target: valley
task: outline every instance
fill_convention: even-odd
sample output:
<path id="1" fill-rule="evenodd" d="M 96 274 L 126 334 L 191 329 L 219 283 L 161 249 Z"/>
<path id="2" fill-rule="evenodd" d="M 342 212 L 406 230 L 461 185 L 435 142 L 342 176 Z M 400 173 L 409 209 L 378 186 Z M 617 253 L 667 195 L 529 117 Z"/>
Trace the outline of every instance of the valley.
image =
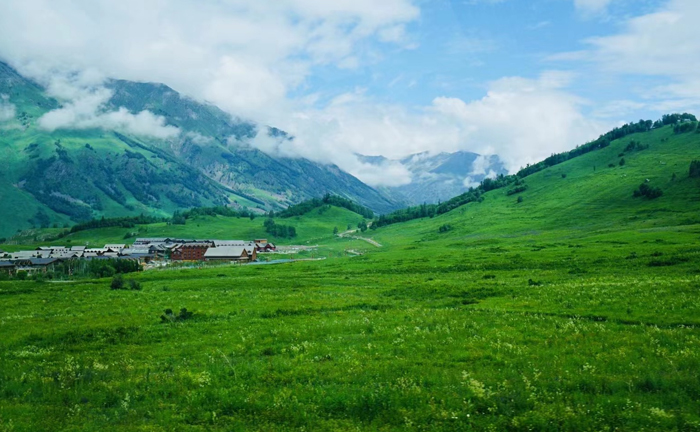
<path id="1" fill-rule="evenodd" d="M 691 132 L 670 124 L 613 140 L 608 145 L 537 170 L 447 212 L 393 223 L 349 235 L 368 238 L 382 245 L 380 249 L 360 239 L 335 235 L 372 220 L 343 207 L 302 205 L 293 217 L 274 216 L 275 223 L 296 226 L 297 238 L 276 238 L 265 233 L 264 217 L 191 216 L 183 226 L 161 222 L 129 228 L 114 227 L 80 231 L 55 240 L 45 240 L 62 229 L 27 230 L 0 247 L 7 250 L 50 244 L 125 243 L 124 235 L 139 230 L 143 236 L 258 238 L 266 236 L 277 245 L 310 244 L 324 260 L 264 266 L 247 265 L 165 269 L 125 274 L 124 279 L 138 281 L 140 290 L 111 290 L 111 278 L 84 278 L 58 284 L 35 280 L 0 282 L 2 348 L 0 358 L 0 427 L 18 430 L 52 429 L 304 430 L 697 430 L 700 381 L 700 180 L 691 167 L 700 156 L 697 124 Z M 662 191 L 661 196 L 634 196 L 642 184 Z"/>

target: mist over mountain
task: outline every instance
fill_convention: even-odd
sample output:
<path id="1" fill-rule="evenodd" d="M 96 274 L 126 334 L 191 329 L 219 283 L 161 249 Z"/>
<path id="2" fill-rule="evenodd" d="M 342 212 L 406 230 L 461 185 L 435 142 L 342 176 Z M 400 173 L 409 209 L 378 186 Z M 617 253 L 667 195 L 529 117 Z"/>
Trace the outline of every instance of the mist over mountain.
<path id="1" fill-rule="evenodd" d="M 103 86 L 77 90 L 69 86 L 46 88 L 24 77 L 6 63 L 0 63 L 0 130 L 0 154 L 5 165 L 0 181 L 0 200 L 15 209 L 18 217 L 4 220 L 0 225 L 0 235 L 6 235 L 31 226 L 63 225 L 104 215 L 113 216 L 140 214 L 168 215 L 176 210 L 195 206 L 220 205 L 254 208 L 264 211 L 283 208 L 296 202 L 330 193 L 350 198 L 379 212 L 386 212 L 401 205 L 396 199 L 367 185 L 334 165 L 266 154 L 250 145 L 250 140 L 257 136 L 266 135 L 291 139 L 282 131 L 233 117 L 215 106 L 185 97 L 166 85 L 109 79 Z M 63 92 L 74 92 L 65 102 L 54 95 Z"/>
<path id="2" fill-rule="evenodd" d="M 497 155 L 485 156 L 469 152 L 459 151 L 452 153 L 445 152 L 436 154 L 425 152 L 413 154 L 401 159 L 394 160 L 379 156 L 368 156 L 358 155 L 359 159 L 365 163 L 377 166 L 389 166 L 393 164 L 399 164 L 407 169 L 411 174 L 411 182 L 400 186 L 385 188 L 393 193 L 399 194 L 412 204 L 435 203 L 447 200 L 466 191 L 471 187 L 477 185 L 485 178 L 508 173 L 505 167 Z"/>

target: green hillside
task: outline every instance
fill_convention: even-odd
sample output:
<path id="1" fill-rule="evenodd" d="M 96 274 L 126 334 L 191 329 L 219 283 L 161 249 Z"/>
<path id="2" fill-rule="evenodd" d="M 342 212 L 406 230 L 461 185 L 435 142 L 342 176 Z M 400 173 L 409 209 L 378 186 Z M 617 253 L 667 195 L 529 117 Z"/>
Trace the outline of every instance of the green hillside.
<path id="1" fill-rule="evenodd" d="M 312 244 L 333 242 L 335 237 L 333 233 L 334 228 L 345 231 L 348 226 L 355 228 L 360 221 L 364 220 L 362 216 L 343 208 L 331 207 L 316 208 L 302 215 L 286 218 L 275 219 L 277 223 L 295 227 L 297 235 L 292 238 L 274 236 L 266 231 L 264 225 L 265 217 L 257 217 L 252 220 L 246 217 L 206 216 L 195 216 L 188 219 L 185 225 L 170 224 L 166 222 L 140 225 L 134 228 L 112 227 L 79 231 L 60 238 L 54 239 L 64 229 L 49 229 L 29 230 L 10 239 L 11 244 L 2 248 L 15 250 L 43 245 L 59 244 L 76 245 L 103 245 L 109 243 L 130 243 L 137 237 L 168 237 L 202 239 L 235 239 L 250 240 L 258 238 L 265 238 L 278 244 Z"/>
<path id="2" fill-rule="evenodd" d="M 472 239 L 486 236 L 495 237 L 530 233 L 534 236 L 553 231 L 566 232 L 569 237 L 589 236 L 593 233 L 659 229 L 663 226 L 686 226 L 700 223 L 700 178 L 689 178 L 689 170 L 692 160 L 700 160 L 700 133 L 694 132 L 676 134 L 671 126 L 633 135 L 612 142 L 610 146 L 583 155 L 523 178 L 526 191 L 510 194 L 519 186 L 513 185 L 485 193 L 483 201 L 470 203 L 448 213 L 431 218 L 424 218 L 379 229 L 373 234 L 386 243 L 403 244 L 420 241 L 440 241 L 446 237 Z M 664 196 L 654 199 L 633 196 L 633 191 L 647 181 L 650 186 L 660 188 Z M 448 224 L 453 230 L 443 236 L 439 232 L 439 227 Z M 642 150 L 626 150 L 632 142 L 641 144 Z"/>
<path id="3" fill-rule="evenodd" d="M 323 165 L 302 159 L 274 158 L 250 146 L 248 140 L 259 132 L 285 136 L 283 132 L 236 119 L 213 106 L 199 103 L 183 96 L 165 85 L 112 80 L 106 84 L 113 96 L 101 110 L 112 111 L 124 108 L 133 114 L 147 110 L 164 118 L 166 125 L 179 128 L 180 134 L 174 138 L 160 139 L 130 135 L 122 131 L 95 129 L 47 131 L 39 127 L 38 120 L 46 113 L 60 106 L 60 102 L 52 98 L 37 84 L 21 76 L 6 64 L 0 62 L 0 91 L 15 108 L 16 117 L 0 124 L 0 157 L 5 163 L 0 178 L 0 201 L 5 209 L 12 209 L 12 217 L 6 212 L 0 213 L 0 237 L 9 237 L 21 229 L 70 224 L 103 216 L 111 217 L 144 214 L 162 216 L 172 214 L 175 210 L 201 206 L 224 205 L 264 210 L 278 210 L 312 197 L 330 193 L 349 198 L 382 212 L 397 208 L 398 204 L 389 196 L 373 189 L 336 167 Z"/>
<path id="4" fill-rule="evenodd" d="M 113 291 L 107 279 L 64 283 L 0 281 L 0 390 L 0 427 L 17 430 L 386 430 L 627 431 L 650 430 L 695 431 L 700 429 L 700 212 L 700 178 L 689 178 L 690 161 L 700 160 L 700 133 L 675 133 L 671 126 L 614 140 L 610 145 L 526 176 L 524 192 L 507 195 L 514 185 L 482 194 L 484 199 L 434 217 L 394 224 L 358 234 L 381 241 L 383 248 L 370 247 L 364 255 L 274 266 L 246 266 L 154 271 L 128 276 L 141 282 L 142 291 Z M 325 237 L 330 227 L 360 217 L 343 209 L 333 208 L 279 220 L 298 225 L 300 234 L 332 251 L 352 240 Z M 263 222 L 216 217 L 167 228 L 202 237 Z M 655 199 L 632 196 L 642 183 L 664 191 Z M 165 309 L 194 311 L 194 316 L 174 322 L 162 316 Z M 83 239 L 116 239 L 122 232 L 79 232 Z"/>

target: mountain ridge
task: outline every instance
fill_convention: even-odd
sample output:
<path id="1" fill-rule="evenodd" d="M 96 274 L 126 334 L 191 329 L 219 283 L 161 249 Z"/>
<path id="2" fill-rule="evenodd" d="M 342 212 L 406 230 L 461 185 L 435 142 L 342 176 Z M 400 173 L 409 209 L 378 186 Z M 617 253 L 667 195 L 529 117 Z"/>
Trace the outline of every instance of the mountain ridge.
<path id="1" fill-rule="evenodd" d="M 104 86 L 112 93 L 98 113 L 102 114 L 122 109 L 134 115 L 147 111 L 164 119 L 164 126 L 179 128 L 179 134 L 174 138 L 165 139 L 136 135 L 123 130 L 75 127 L 50 131 L 40 127 L 38 120 L 47 113 L 64 106 L 37 83 L 24 77 L 6 63 L 0 62 L 0 95 L 5 95 L 2 101 L 13 105 L 14 117 L 1 123 L 0 153 L 7 166 L 0 178 L 0 199 L 14 209 L 17 216 L 0 222 L 0 238 L 30 226 L 66 225 L 95 217 L 146 214 L 164 216 L 185 208 L 212 205 L 257 208 L 261 211 L 282 209 L 292 204 L 330 193 L 354 200 L 380 213 L 398 208 L 402 205 L 390 195 L 372 188 L 334 165 L 324 165 L 307 160 L 272 157 L 245 142 L 259 133 L 275 134 L 277 130 L 232 117 L 214 105 L 198 102 L 181 94 L 164 84 L 140 83 L 121 80 L 107 80 Z"/>

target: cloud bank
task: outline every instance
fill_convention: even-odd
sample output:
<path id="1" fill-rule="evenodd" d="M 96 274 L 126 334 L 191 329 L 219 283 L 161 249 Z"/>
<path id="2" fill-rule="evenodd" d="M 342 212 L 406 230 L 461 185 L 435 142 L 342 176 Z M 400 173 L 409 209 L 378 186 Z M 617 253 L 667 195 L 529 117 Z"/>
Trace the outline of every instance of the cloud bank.
<path id="1" fill-rule="evenodd" d="M 109 112 L 104 110 L 106 104 L 112 96 L 112 92 L 104 88 L 100 88 L 90 91 L 83 91 L 81 95 L 76 94 L 72 101 L 65 103 L 62 108 L 48 112 L 38 119 L 38 124 L 40 128 L 50 131 L 58 129 L 90 129 L 99 128 L 107 130 L 116 130 L 140 136 L 152 137 L 162 139 L 174 138 L 180 134 L 180 130 L 175 127 L 166 125 L 163 117 L 157 116 L 146 110 L 134 115 L 124 108 Z"/>
<path id="2" fill-rule="evenodd" d="M 9 96 L 2 94 L 0 94 L 0 122 L 14 119 L 16 114 L 16 109 L 14 105 L 9 102 Z"/>
<path id="3" fill-rule="evenodd" d="M 264 151 L 283 156 L 296 156 L 333 163 L 373 185 L 386 185 L 404 181 L 409 172 L 397 170 L 383 170 L 385 179 L 366 173 L 371 167 L 359 166 L 352 154 L 383 155 L 392 159 L 427 150 L 434 152 L 466 150 L 485 155 L 497 154 L 511 172 L 529 163 L 537 162 L 555 152 L 563 151 L 596 138 L 613 124 L 588 119 L 581 110 L 588 103 L 566 91 L 572 75 L 551 70 L 534 79 L 516 77 L 506 78 L 490 83 L 486 94 L 481 100 L 469 101 L 448 97 L 437 97 L 429 105 L 410 110 L 402 106 L 381 104 L 360 92 L 339 96 L 322 110 L 309 110 L 299 113 L 294 117 L 280 120 L 281 127 L 297 137 L 291 141 L 268 138 L 254 141 L 254 145 Z"/>

